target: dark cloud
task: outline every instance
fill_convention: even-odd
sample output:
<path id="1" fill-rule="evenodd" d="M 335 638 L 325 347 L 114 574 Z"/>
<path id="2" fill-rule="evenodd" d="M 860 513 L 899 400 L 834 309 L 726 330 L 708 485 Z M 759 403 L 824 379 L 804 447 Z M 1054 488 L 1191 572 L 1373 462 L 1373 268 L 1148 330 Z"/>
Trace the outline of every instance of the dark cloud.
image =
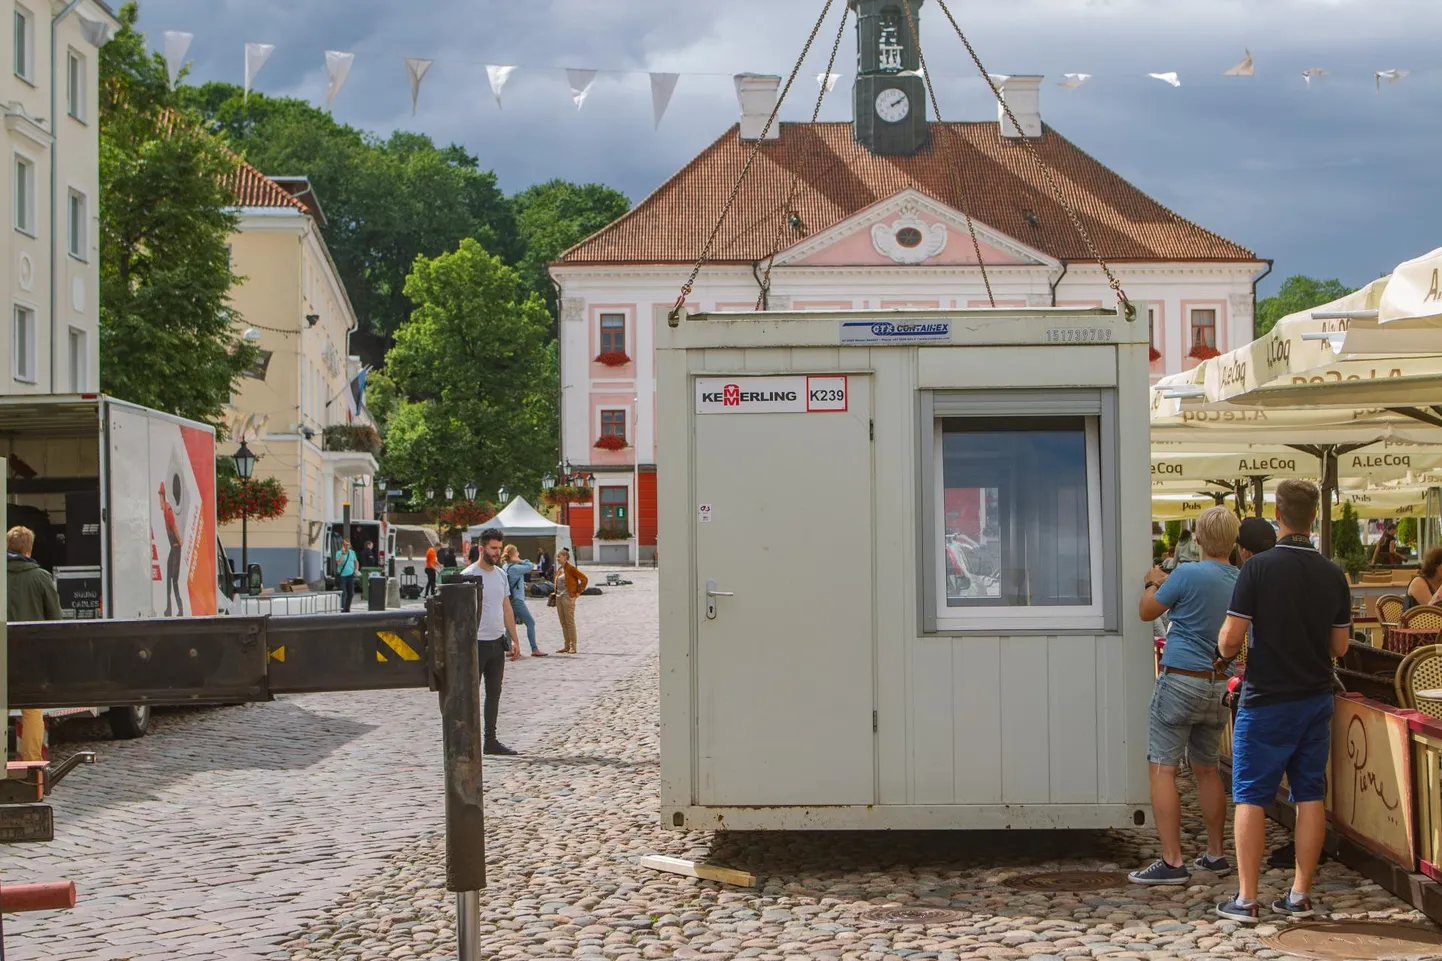
<path id="1" fill-rule="evenodd" d="M 1434 108 L 1442 88 L 1442 3 L 1424 0 L 949 0 L 992 72 L 1004 73 L 1092 72 L 1096 78 L 1077 92 L 1046 86 L 1042 113 L 1054 127 L 1165 204 L 1278 262 L 1276 278 L 1307 272 L 1359 284 L 1440 243 L 1431 227 L 1442 214 L 1434 160 L 1442 149 Z M 639 200 L 736 120 L 730 73 L 788 71 L 822 5 L 821 0 L 191 0 L 142 0 L 141 23 L 156 47 L 167 28 L 194 32 L 192 81 L 241 80 L 244 41 L 274 43 L 277 51 L 256 80 L 257 90 L 324 101 L 323 50 L 352 49 L 358 60 L 334 110 L 338 119 L 382 135 L 399 127 L 466 144 L 512 191 L 552 177 L 606 182 Z M 993 119 L 996 107 L 933 0 L 923 6 L 923 39 L 946 119 Z M 807 63 L 785 118 L 808 117 L 834 33 L 834 17 Z M 652 130 L 649 85 L 645 69 L 686 72 L 660 132 Z M 848 77 L 824 106 L 823 119 L 849 118 L 855 47 L 848 35 L 836 69 Z M 603 68 L 584 111 L 576 112 L 567 89 L 564 67 Z M 485 63 L 521 64 L 499 112 L 487 87 Z M 403 57 L 435 59 L 413 119 Z M 1250 81 L 1219 76 L 1250 46 L 1258 73 Z M 1393 67 L 1412 68 L 1413 76 L 1377 91 L 1372 72 Z M 1184 85 L 1175 90 L 1144 75 L 1175 69 Z M 1332 71 L 1307 90 L 1300 72 L 1316 65 Z"/>

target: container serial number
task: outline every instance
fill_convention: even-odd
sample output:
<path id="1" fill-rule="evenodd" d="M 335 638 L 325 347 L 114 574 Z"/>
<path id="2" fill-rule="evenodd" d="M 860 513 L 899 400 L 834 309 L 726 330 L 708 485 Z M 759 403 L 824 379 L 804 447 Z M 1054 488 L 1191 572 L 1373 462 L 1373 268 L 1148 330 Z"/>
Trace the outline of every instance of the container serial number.
<path id="1" fill-rule="evenodd" d="M 1070 327 L 1066 328 L 1051 328 L 1046 331 L 1046 342 L 1075 344 L 1090 343 L 1104 343 L 1111 342 L 1113 338 L 1113 331 L 1109 328 L 1091 328 Z"/>

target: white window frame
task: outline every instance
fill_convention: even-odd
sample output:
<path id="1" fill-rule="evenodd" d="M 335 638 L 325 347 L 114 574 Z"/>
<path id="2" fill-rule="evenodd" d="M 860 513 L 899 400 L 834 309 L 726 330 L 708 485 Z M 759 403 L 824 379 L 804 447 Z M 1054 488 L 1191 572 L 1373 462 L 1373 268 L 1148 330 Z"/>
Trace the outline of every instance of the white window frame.
<path id="1" fill-rule="evenodd" d="M 15 76 L 30 86 L 34 86 L 35 64 L 35 15 L 26 7 L 15 4 L 12 17 L 12 67 Z M 14 36 L 19 21 L 23 21 L 23 27 L 19 30 L 22 35 L 18 38 Z"/>
<path id="2" fill-rule="evenodd" d="M 36 342 L 38 330 L 38 312 L 34 305 L 25 302 L 17 301 L 12 304 L 11 354 L 12 358 L 12 376 L 15 381 L 32 385 L 38 383 L 38 352 Z M 27 326 L 25 350 L 20 350 L 19 335 L 22 316 L 26 318 Z M 28 371 L 22 372 L 21 366 L 22 358 L 28 367 Z"/>
<path id="3" fill-rule="evenodd" d="M 67 249 L 69 256 L 82 262 L 88 262 L 89 238 L 89 215 L 88 198 L 86 194 L 74 188 L 69 188 L 67 194 L 66 214 L 67 222 Z M 79 218 L 75 217 L 77 200 L 79 205 Z"/>
<path id="4" fill-rule="evenodd" d="M 69 372 L 71 393 L 81 394 L 86 392 L 88 381 L 88 331 L 83 328 L 72 325 L 68 327 L 67 341 L 70 352 L 70 363 Z"/>
<path id="5" fill-rule="evenodd" d="M 88 123 L 88 61 L 81 53 L 73 48 L 68 48 L 66 66 L 67 102 L 67 113 L 73 119 L 83 124 Z"/>
<path id="6" fill-rule="evenodd" d="M 11 187 L 12 205 L 14 207 L 13 224 L 15 230 L 32 238 L 38 237 L 37 232 L 36 163 L 34 159 L 17 151 L 13 155 L 11 177 Z M 25 196 L 23 204 L 19 196 L 22 177 L 25 184 Z"/>

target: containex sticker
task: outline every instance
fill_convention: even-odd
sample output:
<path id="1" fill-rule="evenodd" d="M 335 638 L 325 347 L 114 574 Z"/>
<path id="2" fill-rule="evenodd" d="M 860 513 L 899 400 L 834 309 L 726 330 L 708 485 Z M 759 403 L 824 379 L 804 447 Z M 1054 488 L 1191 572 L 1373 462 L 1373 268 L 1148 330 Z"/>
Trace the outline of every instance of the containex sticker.
<path id="1" fill-rule="evenodd" d="M 846 411 L 849 405 L 848 378 L 844 376 L 785 376 L 771 377 L 706 378 L 696 380 L 696 413 L 701 414 L 768 413 L 817 413 Z"/>

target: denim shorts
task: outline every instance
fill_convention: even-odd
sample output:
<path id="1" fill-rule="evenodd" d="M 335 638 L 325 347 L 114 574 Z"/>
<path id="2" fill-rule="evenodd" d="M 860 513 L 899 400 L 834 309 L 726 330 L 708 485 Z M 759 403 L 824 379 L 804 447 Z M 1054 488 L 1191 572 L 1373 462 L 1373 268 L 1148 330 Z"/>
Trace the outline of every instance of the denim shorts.
<path id="1" fill-rule="evenodd" d="M 1326 776 L 1330 753 L 1331 724 L 1334 710 L 1334 697 L 1329 693 L 1305 699 L 1256 707 L 1241 706 L 1236 720 L 1233 742 L 1233 797 L 1236 804 L 1267 806 L 1274 802 L 1284 772 L 1287 777 L 1292 803 L 1325 801 Z"/>
<path id="2" fill-rule="evenodd" d="M 1178 768 L 1185 756 L 1193 766 L 1215 767 L 1218 761 L 1221 737 L 1228 713 L 1222 702 L 1227 685 L 1226 677 L 1213 680 L 1163 672 L 1157 679 L 1150 709 L 1148 762 Z"/>

